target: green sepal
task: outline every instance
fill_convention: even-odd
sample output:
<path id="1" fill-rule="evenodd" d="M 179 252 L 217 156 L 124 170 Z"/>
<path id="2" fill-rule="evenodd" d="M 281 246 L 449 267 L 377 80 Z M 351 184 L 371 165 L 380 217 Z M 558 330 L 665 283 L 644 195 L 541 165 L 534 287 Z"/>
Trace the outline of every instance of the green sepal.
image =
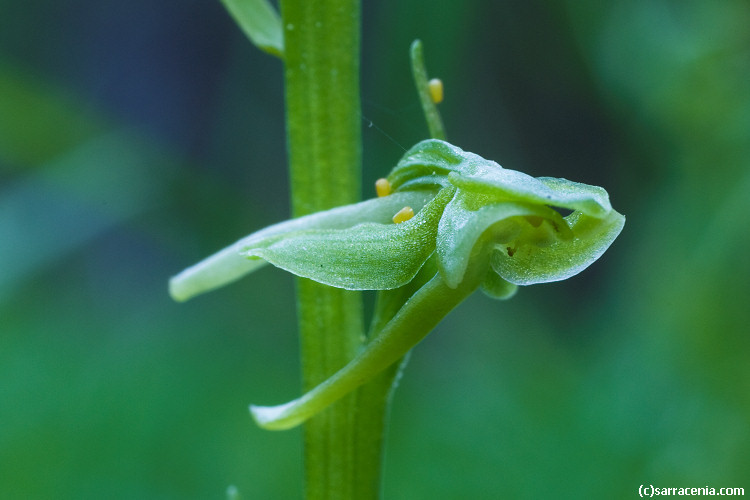
<path id="1" fill-rule="evenodd" d="M 546 205 L 581 211 L 589 215 L 600 217 L 604 216 L 612 209 L 607 193 L 603 188 L 570 181 L 560 178 L 551 178 L 547 177 L 535 178 L 521 172 L 503 168 L 494 162 L 488 161 L 484 164 L 478 165 L 474 172 L 456 172 L 449 174 L 449 181 L 458 188 L 503 199 Z"/>
<path id="2" fill-rule="evenodd" d="M 603 188 L 556 178 L 545 177 L 535 178 L 521 172 L 504 168 L 495 162 L 437 139 L 429 139 L 419 143 L 406 152 L 388 177 L 394 189 L 403 189 L 408 186 L 430 184 L 445 186 L 446 180 L 460 189 L 495 197 L 497 201 L 508 200 L 559 207 L 571 210 L 579 210 L 589 215 L 600 217 L 606 216 L 612 208 L 607 193 Z"/>
<path id="3" fill-rule="evenodd" d="M 411 191 L 410 192 L 396 193 L 386 197 L 367 200 L 356 204 L 344 206 L 275 224 L 247 236 L 184 270 L 170 280 L 169 287 L 171 296 L 178 301 L 185 301 L 197 295 L 229 284 L 267 264 L 265 260 L 246 258 L 239 253 L 245 249 L 276 236 L 312 229 L 342 229 L 365 222 L 389 223 L 392 216 L 405 205 L 411 206 L 415 211 L 419 210 L 435 196 L 433 191 Z"/>
<path id="4" fill-rule="evenodd" d="M 282 234 L 258 241 L 242 250 L 242 255 L 252 259 L 262 258 L 275 266 L 297 275 L 331 286 L 352 290 L 379 290 L 396 288 L 405 285 L 415 276 L 425 261 L 434 251 L 438 225 L 445 206 L 452 197 L 454 189 L 444 189 L 410 220 L 397 224 L 367 222 L 343 229 L 314 229 Z"/>

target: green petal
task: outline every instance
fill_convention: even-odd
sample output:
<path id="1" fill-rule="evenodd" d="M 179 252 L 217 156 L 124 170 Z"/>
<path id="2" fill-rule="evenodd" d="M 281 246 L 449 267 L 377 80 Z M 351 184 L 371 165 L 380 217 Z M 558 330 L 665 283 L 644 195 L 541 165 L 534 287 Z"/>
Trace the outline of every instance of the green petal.
<path id="1" fill-rule="evenodd" d="M 170 280 L 170 294 L 176 301 L 184 301 L 197 295 L 226 285 L 265 265 L 267 261 L 256 259 L 250 260 L 240 255 L 241 251 L 247 247 L 252 246 L 269 238 L 283 234 L 312 229 L 339 229 L 349 227 L 367 221 L 387 223 L 394 213 L 406 205 L 411 206 L 415 211 L 420 209 L 434 196 L 434 192 L 422 191 L 395 193 L 386 197 L 373 199 L 286 221 L 267 227 L 240 240 L 181 272 Z"/>
<path id="2" fill-rule="evenodd" d="M 576 212 L 565 218 L 574 235 L 572 239 L 557 239 L 547 246 L 540 246 L 532 244 L 520 244 L 510 252 L 506 245 L 499 246 L 492 256 L 491 263 L 493 269 L 506 281 L 519 285 L 528 285 L 562 280 L 577 274 L 594 262 L 604 253 L 621 231 L 626 218 L 613 209 L 606 217 L 600 219 Z"/>
<path id="3" fill-rule="evenodd" d="M 400 224 L 365 223 L 342 229 L 305 230 L 273 236 L 256 242 L 243 250 L 244 255 L 251 258 L 261 258 L 296 275 L 308 278 L 335 287 L 353 290 L 391 289 L 402 286 L 411 280 L 434 250 L 438 223 L 445 206 L 453 195 L 453 189 L 444 189 L 413 218 Z"/>

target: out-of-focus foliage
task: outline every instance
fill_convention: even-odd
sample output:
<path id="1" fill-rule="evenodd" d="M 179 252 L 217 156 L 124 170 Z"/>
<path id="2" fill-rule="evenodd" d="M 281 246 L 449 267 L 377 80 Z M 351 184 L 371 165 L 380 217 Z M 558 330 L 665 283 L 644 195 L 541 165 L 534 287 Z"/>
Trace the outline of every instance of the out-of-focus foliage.
<path id="1" fill-rule="evenodd" d="M 627 229 L 598 263 L 571 281 L 524 289 L 511 302 L 497 303 L 478 294 L 461 307 L 416 351 L 395 398 L 386 465 L 385 498 L 496 498 L 633 497 L 638 485 L 745 486 L 750 463 L 750 261 L 745 255 L 750 239 L 744 218 L 750 209 L 750 6 L 746 1 L 502 2 L 472 0 L 443 6 L 405 0 L 364 3 L 363 117 L 366 197 L 373 181 L 389 171 L 406 149 L 427 135 L 409 72 L 408 49 L 414 37 L 423 39 L 429 71 L 446 83 L 443 116 L 451 143 L 535 176 L 564 177 L 606 187 L 616 208 L 629 217 Z M 254 49 L 218 2 L 57 2 L 1 3 L 0 58 L 0 451 L 0 496 L 12 498 L 217 498 L 232 483 L 248 498 L 295 498 L 300 488 L 299 432 L 269 433 L 253 427 L 246 408 L 249 401 L 273 403 L 299 393 L 292 280 L 273 269 L 187 304 L 173 304 L 165 291 L 167 277 L 228 241 L 288 216 L 280 61 Z"/>

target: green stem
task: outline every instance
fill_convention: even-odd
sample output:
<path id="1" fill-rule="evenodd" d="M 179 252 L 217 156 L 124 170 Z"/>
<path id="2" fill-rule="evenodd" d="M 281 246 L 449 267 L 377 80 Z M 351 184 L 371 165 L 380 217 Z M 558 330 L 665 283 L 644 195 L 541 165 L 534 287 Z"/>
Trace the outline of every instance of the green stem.
<path id="1" fill-rule="evenodd" d="M 281 11 L 284 34 L 285 84 L 293 215 L 300 216 L 356 201 L 359 195 L 361 154 L 359 82 L 360 9 L 359 0 L 281 0 Z M 374 499 L 379 497 L 380 454 L 383 417 L 374 418 L 367 413 L 385 411 L 381 388 L 371 393 L 360 391 L 342 399 L 306 424 L 304 434 L 306 494 L 307 499 Z M 361 300 L 360 294 L 321 285 L 301 278 L 297 286 L 303 388 L 307 392 L 352 360 L 364 339 Z"/>

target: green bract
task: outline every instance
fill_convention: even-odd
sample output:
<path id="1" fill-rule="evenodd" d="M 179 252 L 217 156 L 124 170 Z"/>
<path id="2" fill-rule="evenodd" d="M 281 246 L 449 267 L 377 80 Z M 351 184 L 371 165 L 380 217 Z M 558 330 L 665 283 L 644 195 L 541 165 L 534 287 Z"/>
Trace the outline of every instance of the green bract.
<path id="1" fill-rule="evenodd" d="M 285 428 L 296 425 L 392 364 L 418 342 L 459 302 L 479 287 L 489 296 L 501 299 L 512 297 L 517 286 L 561 280 L 577 274 L 599 258 L 621 231 L 626 219 L 611 207 L 607 192 L 602 188 L 554 178 L 536 178 L 514 171 L 437 139 L 429 139 L 410 148 L 388 177 L 393 193 L 387 196 L 275 224 L 251 235 L 177 275 L 169 283 L 173 297 L 179 301 L 231 282 L 267 262 L 300 276 L 336 287 L 354 290 L 389 290 L 408 286 L 421 270 L 422 278 L 390 320 L 372 335 L 366 348 L 352 362 L 320 386 L 299 399 L 278 407 L 252 407 L 257 422 L 268 428 Z M 416 216 L 396 225 L 390 219 L 404 206 L 411 206 Z M 558 210 L 571 213 L 564 217 Z"/>

